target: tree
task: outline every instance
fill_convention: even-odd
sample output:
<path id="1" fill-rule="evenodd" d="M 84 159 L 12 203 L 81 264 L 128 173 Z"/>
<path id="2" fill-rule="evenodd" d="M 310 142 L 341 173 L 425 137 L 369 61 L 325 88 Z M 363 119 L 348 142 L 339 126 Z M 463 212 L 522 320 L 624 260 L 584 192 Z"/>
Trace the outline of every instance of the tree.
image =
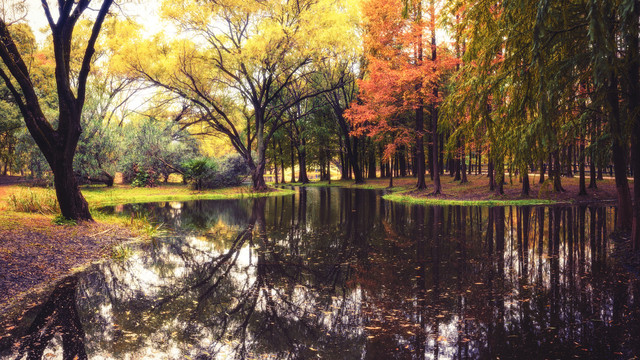
<path id="1" fill-rule="evenodd" d="M 424 168 L 425 159 L 423 142 L 424 132 L 424 105 L 428 104 L 432 122 L 430 130 L 432 137 L 434 160 L 438 158 L 437 140 L 437 112 L 439 97 L 438 84 L 444 71 L 452 67 L 453 63 L 449 57 L 436 59 L 437 52 L 435 40 L 435 14 L 434 3 L 430 5 L 430 16 L 429 29 L 432 33 L 431 42 L 431 58 L 423 57 L 423 34 L 427 29 L 422 19 L 422 2 L 383 1 L 371 0 L 363 5 L 366 31 L 364 41 L 367 54 L 367 76 L 359 82 L 359 97 L 348 111 L 347 115 L 354 129 L 353 134 L 365 134 L 379 140 L 386 139 L 385 159 L 390 159 L 395 156 L 395 151 L 412 147 L 416 148 L 416 162 L 417 188 L 425 189 Z M 437 160 L 434 169 L 434 194 L 440 193 L 439 174 Z"/>
<path id="2" fill-rule="evenodd" d="M 83 53 L 80 68 L 72 71 L 70 62 L 72 49 L 73 30 L 90 3 L 90 0 L 58 0 L 58 19 L 54 19 L 47 0 L 42 0 L 42 6 L 51 29 L 55 63 L 55 76 L 58 101 L 58 123 L 56 129 L 43 112 L 41 101 L 30 75 L 29 69 L 10 32 L 6 19 L 0 19 L 0 57 L 8 70 L 0 70 L 0 75 L 11 92 L 24 118 L 27 128 L 45 157 L 53 173 L 56 192 L 62 215 L 67 218 L 78 220 L 92 220 L 88 205 L 79 189 L 77 180 L 73 174 L 73 159 L 82 130 L 81 123 L 81 116 L 86 94 L 86 83 L 91 67 L 91 60 L 95 51 L 94 47 L 102 26 L 113 0 L 103 0 L 97 13 L 90 35 Z"/>
<path id="3" fill-rule="evenodd" d="M 299 97 L 290 98 L 280 96 L 292 83 L 307 82 L 315 70 L 311 64 L 326 57 L 328 49 L 347 48 L 353 31 L 349 4 L 325 0 L 308 0 L 292 2 L 268 1 L 243 1 L 235 0 L 209 1 L 183 0 L 163 2 L 163 15 L 177 25 L 185 35 L 193 40 L 183 39 L 169 43 L 155 39 L 160 46 L 149 46 L 153 53 L 139 53 L 132 63 L 136 72 L 147 81 L 158 87 L 188 100 L 202 111 L 204 120 L 214 130 L 227 137 L 236 151 L 245 158 L 252 173 L 253 188 L 257 191 L 266 190 L 264 175 L 266 161 L 266 150 L 276 131 L 290 120 L 285 120 L 286 112 L 303 101 L 321 94 L 334 88 L 306 87 Z"/>

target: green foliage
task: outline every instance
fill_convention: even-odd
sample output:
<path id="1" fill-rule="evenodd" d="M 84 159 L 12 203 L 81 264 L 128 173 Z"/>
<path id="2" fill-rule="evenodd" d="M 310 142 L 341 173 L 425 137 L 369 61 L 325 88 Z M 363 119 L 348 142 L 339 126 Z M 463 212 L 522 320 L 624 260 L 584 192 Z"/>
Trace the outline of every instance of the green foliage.
<path id="1" fill-rule="evenodd" d="M 213 180 L 217 174 L 217 164 L 211 159 L 205 157 L 192 159 L 182 164 L 184 171 L 184 176 L 187 182 L 190 183 L 195 190 L 200 190 L 212 187 Z"/>
<path id="2" fill-rule="evenodd" d="M 11 210 L 22 212 L 46 214 L 55 214 L 59 212 L 59 207 L 55 192 L 49 189 L 45 190 L 39 189 L 35 190 L 28 188 L 15 194 L 10 194 L 8 198 L 8 203 Z"/>
<path id="3" fill-rule="evenodd" d="M 104 89 L 93 85 L 91 95 L 87 100 L 83 112 L 82 121 L 83 131 L 79 140 L 74 160 L 74 172 L 80 183 L 103 183 L 109 186 L 113 184 L 113 180 L 117 167 L 117 160 L 122 157 L 123 150 L 122 145 L 123 141 L 122 130 L 117 124 L 111 123 L 106 115 L 107 109 L 101 103 L 100 95 L 106 96 Z"/>
<path id="4" fill-rule="evenodd" d="M 152 169 L 139 169 L 135 163 L 134 166 L 135 175 L 131 183 L 131 187 L 153 187 L 157 185 L 158 179 L 158 174 Z"/>
<path id="5" fill-rule="evenodd" d="M 77 222 L 76 221 L 72 219 L 68 219 L 62 215 L 57 215 L 52 221 L 52 223 L 56 225 L 69 226 L 76 226 L 77 224 Z"/>
<path id="6" fill-rule="evenodd" d="M 152 119 L 147 119 L 135 124 L 127 125 L 123 131 L 125 135 L 123 145 L 126 150 L 123 155 L 118 167 L 123 174 L 124 183 L 131 183 L 136 182 L 135 186 L 155 186 L 159 180 L 166 181 L 171 173 L 181 173 L 181 164 L 199 154 L 197 143 L 191 135 L 174 123 L 169 123 Z"/>
<path id="7" fill-rule="evenodd" d="M 244 177 L 248 174 L 249 170 L 243 158 L 238 155 L 230 155 L 215 161 L 213 159 L 201 157 L 189 160 L 183 164 L 185 179 L 192 185 L 193 189 L 198 190 L 237 186 L 241 184 Z"/>

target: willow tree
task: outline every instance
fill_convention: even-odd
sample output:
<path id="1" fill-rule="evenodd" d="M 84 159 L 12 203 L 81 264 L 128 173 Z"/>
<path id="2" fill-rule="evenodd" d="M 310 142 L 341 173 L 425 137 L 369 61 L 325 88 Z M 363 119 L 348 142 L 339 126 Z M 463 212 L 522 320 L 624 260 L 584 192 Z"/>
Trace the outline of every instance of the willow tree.
<path id="1" fill-rule="evenodd" d="M 246 1 L 236 0 L 205 1 L 197 0 L 167 0 L 162 3 L 162 17 L 179 27 L 179 35 L 172 41 L 165 41 L 159 36 L 143 46 L 137 46 L 132 51 L 132 65 L 136 73 L 159 88 L 188 100 L 203 113 L 203 118 L 213 130 L 227 137 L 233 147 L 246 161 L 251 171 L 254 190 L 261 191 L 266 189 L 264 174 L 266 162 L 266 150 L 275 132 L 287 122 L 286 112 L 301 102 L 331 89 L 308 86 L 295 98 L 281 96 L 290 85 L 304 82 L 313 83 L 314 64 L 329 55 L 328 49 L 334 51 L 348 47 L 353 34 L 354 19 L 348 3 L 329 0 L 303 0 L 299 1 L 255 0 Z"/>
<path id="2" fill-rule="evenodd" d="M 52 33 L 51 37 L 55 62 L 55 76 L 57 95 L 57 127 L 55 119 L 49 119 L 45 116 L 38 89 L 30 74 L 31 69 L 13 39 L 6 19 L 0 19 L 0 56 L 6 68 L 0 69 L 0 76 L 8 87 L 18 106 L 31 135 L 44 155 L 53 173 L 55 189 L 62 215 L 67 218 L 79 220 L 92 220 L 87 203 L 80 191 L 73 170 L 73 160 L 81 133 L 81 116 L 86 94 L 86 85 L 91 67 L 91 61 L 95 51 L 95 45 L 105 18 L 113 0 L 102 0 L 99 7 L 88 38 L 82 50 L 71 47 L 74 29 L 84 13 L 89 7 L 91 0 L 58 0 L 56 13 L 51 11 L 47 0 L 41 0 L 42 7 Z M 71 57 L 72 51 L 82 53 L 80 67 L 72 71 Z"/>

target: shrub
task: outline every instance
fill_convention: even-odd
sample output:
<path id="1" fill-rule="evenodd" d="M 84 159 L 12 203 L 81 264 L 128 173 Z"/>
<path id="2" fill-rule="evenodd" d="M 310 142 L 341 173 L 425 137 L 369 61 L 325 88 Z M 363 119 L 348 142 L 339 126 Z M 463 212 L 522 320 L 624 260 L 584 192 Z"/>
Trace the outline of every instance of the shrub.
<path id="1" fill-rule="evenodd" d="M 241 184 L 246 176 L 249 174 L 249 168 L 246 163 L 245 159 L 240 156 L 241 155 L 233 154 L 227 156 L 220 159 L 220 180 L 221 186 L 237 186 Z"/>
<path id="2" fill-rule="evenodd" d="M 240 185 L 245 177 L 248 173 L 248 167 L 244 159 L 238 155 L 230 155 L 215 161 L 209 158 L 196 158 L 183 163 L 184 175 L 185 179 L 197 190 L 236 186 Z"/>
<path id="3" fill-rule="evenodd" d="M 142 169 L 138 169 L 137 167 L 134 167 L 134 171 L 135 175 L 131 181 L 131 186 L 136 187 L 154 187 L 157 185 L 159 176 L 155 171 L 150 169 L 146 170 Z"/>
<path id="4" fill-rule="evenodd" d="M 211 159 L 204 157 L 192 159 L 182 164 L 184 171 L 184 177 L 192 186 L 195 190 L 199 190 L 216 187 L 216 179 L 218 175 L 217 170 L 217 164 Z"/>

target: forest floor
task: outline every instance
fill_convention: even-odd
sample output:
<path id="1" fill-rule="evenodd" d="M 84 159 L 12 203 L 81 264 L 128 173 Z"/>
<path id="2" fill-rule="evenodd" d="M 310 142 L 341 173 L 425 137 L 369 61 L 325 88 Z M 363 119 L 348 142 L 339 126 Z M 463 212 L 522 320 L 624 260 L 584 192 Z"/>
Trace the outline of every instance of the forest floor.
<path id="1" fill-rule="evenodd" d="M 128 203 L 166 201 L 182 201 L 198 199 L 223 199 L 287 194 L 287 189 L 265 193 L 253 193 L 245 186 L 207 191 L 193 191 L 183 184 L 162 185 L 154 188 L 134 188 L 120 184 L 110 188 L 102 186 L 83 187 L 82 191 L 90 206 L 95 222 L 87 223 L 56 225 L 54 221 L 58 211 L 54 190 L 37 187 L 29 187 L 28 183 L 17 177 L 0 177 L 0 315 L 12 304 L 31 293 L 41 291 L 50 284 L 80 268 L 104 258 L 118 256 L 117 248 L 125 243 L 150 237 L 153 233 L 153 226 L 144 219 L 135 219 L 124 216 L 103 214 L 96 210 L 100 207 Z"/>
<path id="2" fill-rule="evenodd" d="M 419 191 L 415 189 L 416 179 L 412 177 L 394 178 L 390 194 L 385 195 L 385 199 L 419 204 L 438 205 L 527 205 L 565 203 L 587 203 L 609 201 L 616 201 L 617 197 L 615 182 L 613 178 L 607 178 L 597 181 L 598 189 L 587 189 L 587 196 L 579 196 L 579 177 L 561 179 L 564 192 L 554 192 L 552 182 L 547 178 L 546 183 L 540 184 L 538 175 L 530 175 L 530 191 L 529 196 L 522 196 L 521 191 L 522 186 L 517 177 L 512 177 L 511 181 L 505 174 L 504 194 L 501 195 L 489 190 L 489 183 L 486 174 L 482 175 L 468 175 L 468 182 L 463 184 L 448 175 L 441 176 L 442 193 L 438 195 L 432 195 L 433 189 L 432 181 L 426 176 L 427 189 Z M 340 186 L 375 189 L 381 189 L 388 188 L 389 182 L 388 178 L 366 179 L 365 184 L 355 185 L 353 180 L 332 180 L 330 186 Z M 329 186 L 327 181 L 309 183 L 308 186 Z M 633 181 L 630 179 L 630 190 L 633 191 Z M 587 177 L 587 187 L 590 181 Z"/>

